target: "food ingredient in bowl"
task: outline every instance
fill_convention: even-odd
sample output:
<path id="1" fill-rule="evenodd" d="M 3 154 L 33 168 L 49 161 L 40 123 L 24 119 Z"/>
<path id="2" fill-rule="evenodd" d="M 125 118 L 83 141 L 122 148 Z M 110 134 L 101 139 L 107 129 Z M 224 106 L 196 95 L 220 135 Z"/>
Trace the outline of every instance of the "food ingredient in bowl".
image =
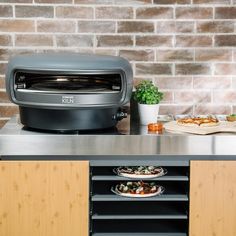
<path id="1" fill-rule="evenodd" d="M 163 130 L 163 124 L 160 122 L 156 123 L 152 123 L 148 124 L 148 131 L 155 132 L 162 132 Z"/>

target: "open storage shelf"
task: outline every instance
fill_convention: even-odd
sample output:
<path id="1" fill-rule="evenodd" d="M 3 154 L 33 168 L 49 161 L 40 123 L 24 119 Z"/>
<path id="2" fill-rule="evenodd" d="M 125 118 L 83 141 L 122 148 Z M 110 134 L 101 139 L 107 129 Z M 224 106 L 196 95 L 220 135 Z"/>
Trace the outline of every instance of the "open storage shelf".
<path id="1" fill-rule="evenodd" d="M 187 236 L 187 233 L 95 233 L 93 234 L 91 235 L 93 236 Z"/>
<path id="2" fill-rule="evenodd" d="M 148 198 L 133 198 L 118 196 L 111 192 L 112 187 L 119 183 L 129 181 L 137 181 L 139 180 L 117 176 L 113 170 L 116 166 L 99 166 L 93 165 L 91 168 L 91 192 L 90 215 L 90 235 L 93 236 L 187 236 L 188 234 L 189 191 L 189 166 L 163 166 L 167 171 L 166 175 L 157 178 L 142 180 L 146 182 L 155 182 L 159 185 L 163 186 L 165 190 L 162 195 Z"/>
<path id="3" fill-rule="evenodd" d="M 107 202 L 105 208 L 103 202 L 98 202 L 95 204 L 93 204 L 93 212 L 92 219 L 187 219 L 188 208 L 185 202 L 174 202 L 170 201 L 162 202 L 155 202 L 155 205 L 151 202 L 144 202 L 140 201 L 139 203 L 130 201 L 132 202 L 119 202 L 119 204 L 115 204 L 112 202 Z M 123 213 L 125 208 L 125 214 Z"/>
<path id="4" fill-rule="evenodd" d="M 188 179 L 188 167 L 184 166 L 177 166 L 179 167 L 174 166 L 166 167 L 162 166 L 163 168 L 167 170 L 167 174 L 165 176 L 159 177 L 158 178 L 158 179 L 176 177 L 176 178 L 181 177 L 179 178 L 184 177 L 187 181 Z M 111 167 L 106 166 L 104 167 L 99 166 L 93 168 L 93 174 L 92 179 L 95 180 L 99 180 L 95 178 L 101 178 L 105 176 L 109 176 L 111 178 L 119 177 L 114 173 L 114 169 L 118 166 L 109 166 Z M 126 180 L 128 179 L 126 178 L 125 178 Z"/>
<path id="5" fill-rule="evenodd" d="M 95 194 L 92 198 L 92 200 L 93 202 L 98 201 L 188 201 L 188 197 L 187 194 L 167 194 L 163 193 L 162 195 L 148 198 L 128 198 L 112 194 Z"/>
<path id="6" fill-rule="evenodd" d="M 142 215 L 96 215 L 96 214 L 92 216 L 92 219 L 106 219 L 110 220 L 123 219 L 156 219 L 186 219 L 188 218 L 187 215 L 183 214 L 184 215 L 179 214 L 175 215 Z"/>
<path id="7" fill-rule="evenodd" d="M 153 178 L 152 181 L 189 181 L 189 180 L 188 176 L 174 175 L 170 176 L 166 175 L 168 176 L 162 176 L 157 178 Z M 103 176 L 93 176 L 92 179 L 94 181 L 127 181 L 127 178 L 119 176 L 101 175 Z M 142 180 L 141 178 L 140 180 Z"/>
<path id="8" fill-rule="evenodd" d="M 174 181 L 176 182 L 170 181 L 161 181 L 159 184 L 159 181 L 149 180 L 143 180 L 146 182 L 155 182 L 164 187 L 165 189 L 165 190 L 163 195 L 180 194 L 178 195 L 186 194 L 187 196 L 188 192 L 188 186 L 185 181 Z M 117 184 L 121 182 L 127 182 L 127 180 L 125 181 L 117 181 L 119 182 L 113 181 L 93 181 L 93 191 L 97 194 L 103 195 L 107 195 L 111 194 L 111 188 Z M 135 180 L 132 180 L 128 179 L 129 183 L 130 182 Z"/>

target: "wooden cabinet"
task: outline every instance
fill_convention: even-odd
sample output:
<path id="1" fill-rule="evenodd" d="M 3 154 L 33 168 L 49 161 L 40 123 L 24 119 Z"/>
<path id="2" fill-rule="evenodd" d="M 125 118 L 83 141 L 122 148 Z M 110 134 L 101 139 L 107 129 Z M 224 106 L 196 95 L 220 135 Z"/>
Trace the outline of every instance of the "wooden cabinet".
<path id="1" fill-rule="evenodd" d="M 89 216 L 89 165 L 87 161 L 10 161 L 0 161 L 0 235 L 5 236 L 88 236 L 89 230 L 88 222 Z"/>
<path id="2" fill-rule="evenodd" d="M 89 200 L 92 208 L 91 225 L 92 235 L 125 235 L 125 232 L 164 235 L 187 235 L 188 227 L 188 192 L 189 180 L 188 176 L 189 166 L 168 166 L 168 174 L 156 180 L 167 189 L 163 195 L 155 198 L 144 199 L 137 205 L 138 199 L 133 200 L 124 198 L 111 194 L 110 190 L 116 183 L 127 179 L 113 175 L 113 167 L 92 166 L 91 189 L 93 196 L 89 197 L 89 161 L 0 161 L 0 236 L 89 236 Z M 236 161 L 191 161 L 190 168 L 190 193 L 189 236 L 236 236 Z M 136 226 L 140 221 L 140 231 Z M 151 213 L 145 210 L 152 209 Z"/>
<path id="3" fill-rule="evenodd" d="M 236 161 L 192 161 L 190 167 L 190 236 L 236 236 L 236 165 Z"/>

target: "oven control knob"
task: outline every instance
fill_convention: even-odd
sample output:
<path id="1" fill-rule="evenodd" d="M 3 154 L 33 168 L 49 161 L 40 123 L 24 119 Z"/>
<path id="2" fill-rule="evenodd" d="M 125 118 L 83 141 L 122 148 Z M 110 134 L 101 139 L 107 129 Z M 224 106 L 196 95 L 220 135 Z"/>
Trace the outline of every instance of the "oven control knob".
<path id="1" fill-rule="evenodd" d="M 115 120 L 119 121 L 123 119 L 123 118 L 127 118 L 127 112 L 123 111 L 118 111 L 116 115 L 113 115 L 113 120 Z"/>

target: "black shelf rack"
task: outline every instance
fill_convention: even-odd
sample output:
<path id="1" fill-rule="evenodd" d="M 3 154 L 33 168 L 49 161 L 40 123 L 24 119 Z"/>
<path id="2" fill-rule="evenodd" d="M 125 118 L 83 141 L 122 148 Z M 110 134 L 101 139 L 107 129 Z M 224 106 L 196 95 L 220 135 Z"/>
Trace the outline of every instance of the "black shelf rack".
<path id="1" fill-rule="evenodd" d="M 136 180 L 118 176 L 112 170 L 117 167 L 117 163 L 104 166 L 94 163 L 90 168 L 91 179 L 90 192 L 90 236 L 188 236 L 189 206 L 189 166 L 184 162 L 175 166 L 171 164 L 163 162 L 159 164 L 153 162 L 153 165 L 161 166 L 167 170 L 167 174 L 164 176 L 143 181 L 148 181 L 155 182 L 164 187 L 165 191 L 162 195 L 148 198 L 131 198 L 119 196 L 111 192 L 111 187 L 121 182 L 130 181 L 138 181 Z M 125 166 L 126 162 L 122 162 L 119 166 Z M 137 167 L 139 164 L 137 161 Z"/>

